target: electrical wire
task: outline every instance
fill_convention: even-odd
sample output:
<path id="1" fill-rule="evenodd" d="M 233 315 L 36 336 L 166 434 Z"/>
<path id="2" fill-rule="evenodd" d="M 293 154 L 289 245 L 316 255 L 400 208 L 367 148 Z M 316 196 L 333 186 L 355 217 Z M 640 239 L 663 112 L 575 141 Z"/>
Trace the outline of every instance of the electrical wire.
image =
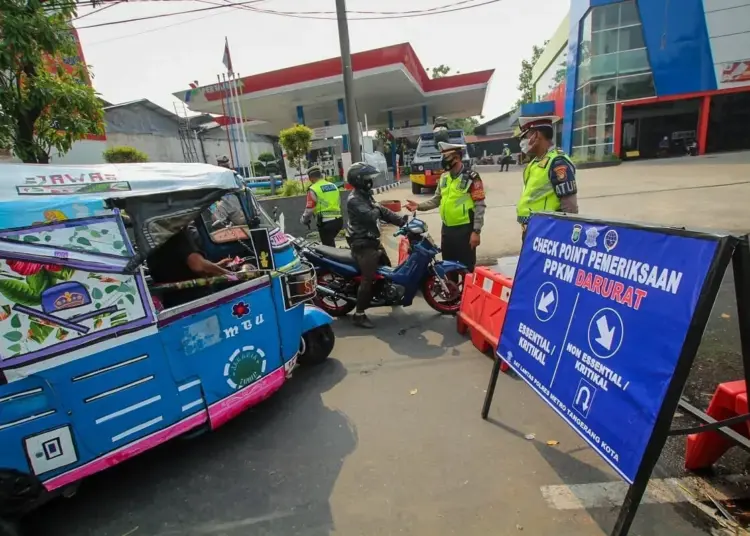
<path id="1" fill-rule="evenodd" d="M 113 3 L 106 5 L 105 6 L 100 8 L 84 14 L 75 18 L 75 19 L 72 20 L 79 20 L 89 16 L 95 14 L 99 13 L 105 10 L 115 6 L 119 4 L 123 0 L 120 0 Z"/>
<path id="2" fill-rule="evenodd" d="M 204 15 L 186 20 L 180 21 L 169 25 L 159 26 L 153 28 L 138 32 L 108 39 L 101 40 L 89 43 L 86 43 L 86 48 L 102 44 L 125 39 L 159 31 L 193 22 L 202 21 L 215 16 L 225 15 L 228 13 L 223 11 L 222 12 L 214 13 L 208 15 Z"/>
<path id="3" fill-rule="evenodd" d="M 211 7 L 148 16 L 96 24 L 78 27 L 79 30 L 136 22 L 199 12 L 203 12 L 225 8 L 241 8 L 258 13 L 304 19 L 329 20 L 336 20 L 336 17 L 322 16 L 318 14 L 328 15 L 336 12 L 288 12 L 264 9 L 250 6 L 264 0 L 250 0 L 242 2 L 219 4 L 205 0 L 204 3 L 210 3 Z M 396 12 L 357 12 L 360 14 L 365 13 L 378 15 L 363 17 L 346 17 L 350 20 L 385 20 L 420 17 L 466 10 L 484 6 L 502 1 L 503 0 L 485 0 L 479 3 L 470 3 L 478 0 L 464 0 L 445 6 L 440 6 L 422 10 L 415 10 Z"/>
<path id="4" fill-rule="evenodd" d="M 85 26 L 76 27 L 79 30 L 116 25 L 147 20 L 150 20 L 193 13 L 209 11 L 219 9 L 226 7 L 232 7 L 228 4 L 224 5 L 220 5 L 204 8 L 200 8 L 178 12 L 173 12 L 121 20 L 108 22 Z M 260 2 L 264 0 L 245 0 L 247 1 L 231 4 L 233 6 L 242 6 Z"/>

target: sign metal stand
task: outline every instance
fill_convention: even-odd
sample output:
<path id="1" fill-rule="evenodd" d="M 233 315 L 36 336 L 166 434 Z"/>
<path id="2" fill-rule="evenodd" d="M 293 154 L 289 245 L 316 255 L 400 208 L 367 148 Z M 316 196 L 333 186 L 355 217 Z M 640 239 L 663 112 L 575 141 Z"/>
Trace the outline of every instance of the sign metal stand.
<path id="1" fill-rule="evenodd" d="M 615 226 L 619 229 L 633 229 L 658 232 L 662 234 L 715 241 L 717 246 L 698 297 L 676 365 L 636 472 L 625 498 L 611 536 L 626 536 L 630 529 L 654 468 L 669 436 L 676 436 L 715 430 L 745 449 L 750 451 L 750 441 L 734 431 L 730 427 L 750 420 L 750 413 L 721 421 L 716 421 L 681 398 L 717 294 L 730 261 L 732 262 L 745 380 L 750 386 L 750 249 L 747 236 L 739 238 L 735 237 L 694 232 L 682 229 L 647 227 L 627 223 L 599 221 L 567 216 L 545 214 L 544 217 L 590 225 Z M 498 354 L 495 358 L 481 413 L 483 419 L 487 419 L 500 373 L 501 359 Z M 671 430 L 671 423 L 678 406 L 700 422 L 700 426 Z M 505 327 L 507 327 L 513 306 L 513 296 L 512 292 Z M 523 269 L 524 257 L 522 253 L 517 274 Z"/>

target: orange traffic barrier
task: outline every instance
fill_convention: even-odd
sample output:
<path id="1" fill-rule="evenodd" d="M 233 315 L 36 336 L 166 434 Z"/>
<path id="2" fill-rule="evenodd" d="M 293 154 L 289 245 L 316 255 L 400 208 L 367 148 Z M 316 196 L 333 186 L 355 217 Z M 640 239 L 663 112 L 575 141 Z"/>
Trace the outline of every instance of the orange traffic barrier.
<path id="1" fill-rule="evenodd" d="M 398 261 L 397 265 L 401 265 L 409 256 L 410 248 L 409 240 L 405 237 L 402 236 L 399 241 L 398 250 Z"/>
<path id="2" fill-rule="evenodd" d="M 689 435 L 687 439 L 685 461 L 685 468 L 689 470 L 695 470 L 707 468 L 714 464 L 734 443 L 721 434 L 715 431 L 708 431 Z M 715 420 L 720 421 L 748 413 L 747 390 L 744 379 L 720 384 L 715 391 L 706 413 Z M 750 423 L 745 422 L 730 427 L 735 431 L 745 437 L 750 438 Z"/>
<path id="3" fill-rule="evenodd" d="M 464 334 L 468 331 L 475 347 L 484 353 L 491 349 L 496 351 L 505 318 L 512 285 L 512 279 L 484 267 L 477 267 L 472 275 L 467 275 L 464 282 L 464 288 L 460 310 L 457 316 L 457 329 L 459 333 Z M 509 367 L 504 361 L 501 365 L 501 371 L 507 371 Z"/>

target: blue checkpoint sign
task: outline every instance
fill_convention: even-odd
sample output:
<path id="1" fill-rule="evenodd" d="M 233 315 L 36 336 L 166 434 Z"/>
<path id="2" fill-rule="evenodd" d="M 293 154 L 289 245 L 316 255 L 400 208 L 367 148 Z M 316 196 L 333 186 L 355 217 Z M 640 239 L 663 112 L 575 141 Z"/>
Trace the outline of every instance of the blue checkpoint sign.
<path id="1" fill-rule="evenodd" d="M 584 439 L 629 483 L 633 483 L 656 423 L 668 387 L 678 365 L 699 297 L 719 248 L 718 237 L 681 235 L 665 230 L 587 221 L 551 215 L 534 215 L 529 224 L 497 353 Z"/>

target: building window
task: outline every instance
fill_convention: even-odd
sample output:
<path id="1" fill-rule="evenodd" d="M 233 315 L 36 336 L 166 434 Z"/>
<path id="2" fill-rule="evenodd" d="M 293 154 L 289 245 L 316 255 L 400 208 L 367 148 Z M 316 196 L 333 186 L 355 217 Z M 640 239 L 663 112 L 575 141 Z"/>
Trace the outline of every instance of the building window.
<path id="1" fill-rule="evenodd" d="M 600 159 L 611 155 L 613 150 L 614 116 L 615 103 L 630 100 L 654 96 L 655 90 L 639 15 L 635 0 L 628 0 L 623 2 L 592 8 L 581 22 L 578 55 L 578 70 L 574 108 L 572 154 L 583 159 Z"/>

